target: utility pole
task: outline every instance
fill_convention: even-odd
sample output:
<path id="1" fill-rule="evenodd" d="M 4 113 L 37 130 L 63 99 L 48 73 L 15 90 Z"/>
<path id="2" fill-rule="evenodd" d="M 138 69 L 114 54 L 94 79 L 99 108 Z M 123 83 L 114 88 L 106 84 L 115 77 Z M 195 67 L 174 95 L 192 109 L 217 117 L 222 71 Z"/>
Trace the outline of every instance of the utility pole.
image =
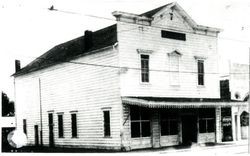
<path id="1" fill-rule="evenodd" d="M 249 122 L 248 123 L 248 154 L 250 154 L 250 129 Z M 249 83 L 249 87 L 248 92 L 250 89 L 250 46 L 249 48 L 249 60 L 248 69 L 249 69 L 248 73 Z M 250 97 L 249 95 L 248 102 L 248 114 L 249 120 L 250 122 Z"/>
<path id="2" fill-rule="evenodd" d="M 40 127 L 41 125 L 40 130 L 40 145 L 43 146 L 43 126 L 42 121 L 43 123 L 42 116 L 42 99 L 41 94 L 42 96 L 41 89 L 41 80 L 39 77 L 39 96 L 40 110 Z"/>

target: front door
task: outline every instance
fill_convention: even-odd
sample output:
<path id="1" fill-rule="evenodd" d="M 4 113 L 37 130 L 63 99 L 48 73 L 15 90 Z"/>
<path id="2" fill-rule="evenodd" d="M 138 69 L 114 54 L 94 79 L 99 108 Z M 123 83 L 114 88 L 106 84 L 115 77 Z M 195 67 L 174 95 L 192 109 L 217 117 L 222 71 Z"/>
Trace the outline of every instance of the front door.
<path id="1" fill-rule="evenodd" d="M 53 114 L 51 113 L 48 114 L 49 126 L 49 145 L 50 147 L 54 147 L 54 139 L 53 126 L 54 126 L 53 121 Z"/>
<path id="2" fill-rule="evenodd" d="M 187 115 L 182 117 L 182 140 L 183 144 L 185 144 L 189 145 L 193 142 L 197 142 L 197 116 L 191 115 Z"/>

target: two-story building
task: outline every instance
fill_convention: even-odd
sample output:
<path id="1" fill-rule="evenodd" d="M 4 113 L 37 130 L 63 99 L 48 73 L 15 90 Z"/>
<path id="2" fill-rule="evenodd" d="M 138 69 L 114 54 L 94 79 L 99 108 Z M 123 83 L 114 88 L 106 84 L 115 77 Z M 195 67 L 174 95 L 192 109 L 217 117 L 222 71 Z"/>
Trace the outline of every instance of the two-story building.
<path id="1" fill-rule="evenodd" d="M 56 46 L 14 74 L 15 80 L 16 106 L 17 127 L 24 130 L 28 137 L 29 143 L 38 145 L 89 148 L 115 149 L 119 150 L 123 149 L 127 150 L 143 148 L 155 148 L 183 144 L 213 142 L 218 142 L 222 141 L 221 115 L 226 114 L 231 107 L 238 104 L 220 100 L 220 94 L 218 64 L 217 39 L 220 29 L 199 25 L 176 3 L 170 3 L 140 15 L 117 11 L 113 12 L 117 22 L 113 25 L 94 32 L 86 31 L 85 35 L 62 44 Z"/>

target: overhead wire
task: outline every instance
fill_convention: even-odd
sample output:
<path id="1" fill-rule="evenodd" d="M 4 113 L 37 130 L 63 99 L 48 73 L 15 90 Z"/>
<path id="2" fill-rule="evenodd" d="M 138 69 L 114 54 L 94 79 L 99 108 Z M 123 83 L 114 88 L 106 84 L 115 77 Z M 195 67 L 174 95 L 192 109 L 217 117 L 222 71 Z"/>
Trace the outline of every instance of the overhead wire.
<path id="1" fill-rule="evenodd" d="M 68 63 L 82 65 L 95 66 L 99 67 L 112 68 L 120 69 L 122 68 L 136 70 L 141 70 L 141 68 L 133 67 L 124 67 L 108 65 L 98 64 L 94 64 L 81 62 L 69 61 L 61 61 L 45 58 L 39 57 L 35 57 L 35 59 L 38 59 L 51 61 L 64 63 Z M 56 9 L 54 9 L 50 11 L 58 11 L 64 13 L 68 13 L 72 14 L 83 15 L 89 17 L 101 19 L 113 21 L 117 22 L 118 21 L 110 18 L 108 18 L 99 16 L 88 14 L 83 14 L 75 12 L 68 11 Z M 151 28 L 155 28 L 166 29 L 171 30 L 171 28 L 167 28 L 162 25 L 154 26 L 150 25 L 146 25 L 135 23 L 137 24 L 131 23 L 129 24 L 131 24 L 148 27 Z M 230 40 L 245 43 L 250 43 L 250 42 L 242 40 L 232 39 L 232 38 L 218 37 L 219 39 Z M 157 69 L 149 69 L 149 71 L 162 72 L 177 72 L 175 71 L 167 70 Z M 124 33 L 123 32 L 135 30 L 139 28 L 140 27 L 136 27 L 134 28 L 133 28 L 125 30 L 120 30 L 116 32 L 120 33 Z M 196 74 L 199 72 L 187 71 L 178 71 L 178 73 L 187 73 Z M 214 72 L 206 72 L 203 74 L 222 74 L 224 73 Z M 229 74 L 248 74 L 250 73 L 240 72 L 238 73 L 234 72 Z M 180 31 L 191 34 L 196 34 L 198 33 L 196 33 L 183 30 Z M 119 23 L 124 24 L 122 23 L 128 24 L 125 22 L 119 21 Z M 199 35 L 206 35 L 204 34 L 198 34 Z"/>
<path id="2" fill-rule="evenodd" d="M 83 16 L 90 17 L 94 18 L 107 20 L 111 21 L 118 22 L 121 24 L 127 24 L 127 22 L 119 21 L 118 21 L 114 19 L 100 16 L 88 14 L 83 14 L 75 12 L 67 11 L 56 9 L 53 11 L 57 11 L 65 13 L 77 14 Z M 147 27 L 152 28 L 157 28 L 170 30 L 177 31 L 173 28 L 167 28 L 163 25 L 157 24 L 157 26 L 155 25 L 146 25 L 138 23 L 128 23 L 131 24 L 138 25 Z M 218 39 L 234 41 L 244 43 L 249 43 L 250 45 L 250 41 L 236 39 L 225 37 L 220 37 L 219 35 Z M 210 35 L 205 34 L 201 34 L 193 32 L 182 30 L 178 30 L 185 33 L 200 35 L 208 36 Z M 125 30 L 121 30 L 117 32 L 119 33 L 135 30 L 139 28 L 137 27 L 129 29 Z"/>
<path id="3" fill-rule="evenodd" d="M 137 70 L 141 71 L 142 69 L 138 67 L 134 67 L 120 66 L 111 65 L 99 64 L 93 63 L 79 62 L 75 61 L 59 60 L 51 59 L 47 58 L 39 57 L 26 56 L 22 55 L 24 57 L 34 58 L 36 61 L 36 59 L 39 60 L 52 61 L 54 63 L 67 63 L 81 65 L 87 66 L 91 66 L 107 68 L 122 69 L 129 70 L 129 69 L 133 70 Z M 170 70 L 156 69 L 148 69 L 148 71 L 155 72 L 175 73 L 198 74 L 198 72 L 190 71 L 174 71 Z M 236 74 L 240 75 L 249 74 L 249 72 L 230 72 L 231 75 L 232 74 Z M 229 73 L 213 72 L 204 72 L 204 74 L 229 74 Z M 248 66 L 250 66 L 249 64 Z"/>

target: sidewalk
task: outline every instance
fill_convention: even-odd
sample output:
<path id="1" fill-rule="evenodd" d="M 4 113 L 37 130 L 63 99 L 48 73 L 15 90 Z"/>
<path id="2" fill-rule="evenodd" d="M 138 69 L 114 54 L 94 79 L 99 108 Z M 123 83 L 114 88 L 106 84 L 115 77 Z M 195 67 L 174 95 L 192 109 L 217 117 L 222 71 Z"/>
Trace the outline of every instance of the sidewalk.
<path id="1" fill-rule="evenodd" d="M 159 154 L 167 153 L 171 153 L 199 151 L 204 151 L 214 149 L 220 149 L 234 147 L 240 147 L 247 146 L 248 144 L 248 140 L 241 140 L 243 141 L 229 142 L 214 143 L 198 144 L 194 144 L 190 146 L 181 145 L 175 146 L 166 147 L 158 148 L 142 149 L 125 152 L 118 151 L 102 150 L 91 149 L 75 148 L 64 148 L 56 147 L 52 148 L 48 147 L 39 147 L 31 146 L 25 147 L 18 149 L 14 149 L 8 152 L 22 152 L 47 153 L 161 153 Z"/>
<path id="2" fill-rule="evenodd" d="M 199 151 L 211 149 L 224 148 L 226 148 L 238 146 L 244 146 L 248 145 L 248 140 L 243 140 L 239 141 L 234 141 L 226 142 L 216 143 L 198 144 L 194 144 L 190 146 L 186 146 L 180 145 L 176 146 L 166 147 L 155 149 L 144 149 L 131 151 L 131 153 L 138 152 L 151 152 L 168 153 L 182 152 L 195 151 Z"/>

